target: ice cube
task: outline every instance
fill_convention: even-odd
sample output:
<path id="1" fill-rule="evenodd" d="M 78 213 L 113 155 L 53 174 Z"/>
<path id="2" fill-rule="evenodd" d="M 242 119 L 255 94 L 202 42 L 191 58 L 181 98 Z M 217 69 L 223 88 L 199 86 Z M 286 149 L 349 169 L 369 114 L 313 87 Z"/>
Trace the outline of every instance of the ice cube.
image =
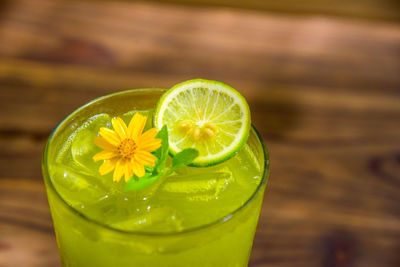
<path id="1" fill-rule="evenodd" d="M 154 208 L 149 205 L 145 212 L 139 213 L 141 214 L 134 213 L 127 217 L 123 220 L 116 222 L 112 223 L 112 227 L 122 230 L 130 231 L 157 232 L 174 232 L 182 230 L 182 221 L 179 214 L 175 209 L 168 207 L 158 207 Z"/>
<path id="2" fill-rule="evenodd" d="M 96 154 L 102 150 L 94 144 L 94 139 L 98 136 L 98 132 L 101 127 L 111 127 L 111 117 L 107 114 L 99 114 L 90 118 L 81 125 L 75 132 L 71 141 L 71 152 L 73 163 L 84 172 L 91 174 L 96 174 L 100 163 L 95 163 L 92 158 Z"/>
<path id="3" fill-rule="evenodd" d="M 233 180 L 232 173 L 226 168 L 221 168 L 217 171 L 202 171 L 198 172 L 194 170 L 188 170 L 188 174 L 181 174 L 172 175 L 166 178 L 160 189 L 160 194 L 172 194 L 172 196 L 181 197 L 176 194 L 181 194 L 186 200 L 195 201 L 207 201 L 213 199 L 218 199 L 219 195 L 225 190 L 229 183 Z"/>
<path id="4" fill-rule="evenodd" d="M 103 197 L 99 198 L 98 201 L 89 203 L 82 208 L 80 208 L 81 212 L 85 214 L 88 217 L 106 224 L 111 225 L 134 217 L 141 216 L 149 211 L 153 206 L 152 202 L 153 198 L 152 197 L 157 187 L 152 186 L 139 190 L 125 191 L 125 182 L 113 183 L 111 177 L 107 177 L 104 187 L 107 188 L 106 193 Z"/>
<path id="5" fill-rule="evenodd" d="M 77 207 L 81 207 L 86 205 L 97 201 L 103 197 L 107 194 L 107 187 L 104 186 L 98 177 L 94 177 L 83 173 L 78 173 L 73 169 L 67 166 L 59 164 L 55 164 L 50 166 L 50 176 L 52 183 L 57 191 L 62 197 L 62 198 L 72 206 Z"/>
<path id="6" fill-rule="evenodd" d="M 254 154 L 251 148 L 248 144 L 245 144 L 240 150 L 237 155 L 228 160 L 224 163 L 229 169 L 232 173 L 234 177 L 236 177 L 235 181 L 237 185 L 243 188 L 247 188 L 249 190 L 254 190 L 259 183 L 261 178 L 261 166 L 258 160 Z"/>
<path id="7" fill-rule="evenodd" d="M 228 168 L 189 168 L 186 170 L 187 174 L 182 174 L 183 170 L 181 170 L 181 174 L 177 174 L 165 177 L 163 184 L 160 185 L 159 189 L 154 196 L 157 202 L 161 203 L 165 203 L 179 211 L 183 218 L 182 223 L 184 229 L 198 226 L 200 224 L 211 222 L 215 220 L 221 216 L 221 210 L 226 208 L 223 203 L 224 197 L 233 182 L 233 178 L 231 173 Z"/>

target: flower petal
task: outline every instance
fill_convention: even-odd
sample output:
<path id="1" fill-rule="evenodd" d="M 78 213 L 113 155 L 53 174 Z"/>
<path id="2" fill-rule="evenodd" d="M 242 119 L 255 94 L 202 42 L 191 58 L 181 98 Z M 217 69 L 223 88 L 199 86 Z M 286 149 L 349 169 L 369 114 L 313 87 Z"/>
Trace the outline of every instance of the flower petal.
<path id="1" fill-rule="evenodd" d="M 116 147 L 108 142 L 105 138 L 101 137 L 97 137 L 94 139 L 94 143 L 99 147 L 105 150 L 112 151 L 116 149 Z"/>
<path id="2" fill-rule="evenodd" d="M 104 175 L 110 172 L 115 168 L 116 160 L 106 160 L 99 168 L 99 173 L 102 175 Z"/>
<path id="3" fill-rule="evenodd" d="M 133 158 L 132 157 L 131 162 L 133 171 L 137 177 L 143 177 L 145 173 L 145 170 L 143 165 L 138 162 Z"/>
<path id="4" fill-rule="evenodd" d="M 151 140 L 146 140 L 146 142 L 138 143 L 138 149 L 141 150 L 145 150 L 149 152 L 155 151 L 157 149 L 161 146 L 161 139 L 155 139 Z"/>
<path id="5" fill-rule="evenodd" d="M 93 160 L 96 162 L 102 160 L 107 160 L 117 156 L 119 155 L 117 154 L 116 153 L 112 151 L 108 151 L 104 150 L 105 151 L 102 151 L 93 156 Z"/>
<path id="6" fill-rule="evenodd" d="M 119 159 L 116 164 L 115 169 L 113 175 L 113 181 L 119 182 L 120 181 L 124 171 L 124 163 L 125 163 L 123 159 Z"/>
<path id="7" fill-rule="evenodd" d="M 125 178 L 125 182 L 128 182 L 131 176 L 132 176 L 132 172 L 130 166 L 130 164 L 128 163 L 124 165 L 124 172 Z"/>
<path id="8" fill-rule="evenodd" d="M 147 119 L 147 117 L 142 115 L 138 113 L 135 113 L 130 122 L 128 128 L 128 135 L 126 135 L 136 141 L 138 138 L 142 133 L 146 123 Z"/>
<path id="9" fill-rule="evenodd" d="M 140 142 L 148 139 L 152 139 L 156 137 L 157 133 L 157 129 L 156 128 L 152 128 L 148 130 L 139 137 L 137 141 Z"/>
<path id="10" fill-rule="evenodd" d="M 127 136 L 127 127 L 124 121 L 119 117 L 115 118 L 114 117 L 111 121 L 114 129 L 116 133 L 117 133 L 120 138 L 121 139 L 125 139 Z"/>
<path id="11" fill-rule="evenodd" d="M 148 166 L 155 166 L 155 163 L 157 159 L 154 155 L 147 151 L 142 150 L 138 150 L 136 151 L 134 156 L 136 161 L 137 161 L 141 164 Z"/>
<path id="12" fill-rule="evenodd" d="M 121 141 L 119 137 L 116 132 L 110 129 L 105 127 L 101 127 L 99 132 L 100 136 L 102 136 L 105 140 L 111 144 L 116 147 L 120 144 Z"/>

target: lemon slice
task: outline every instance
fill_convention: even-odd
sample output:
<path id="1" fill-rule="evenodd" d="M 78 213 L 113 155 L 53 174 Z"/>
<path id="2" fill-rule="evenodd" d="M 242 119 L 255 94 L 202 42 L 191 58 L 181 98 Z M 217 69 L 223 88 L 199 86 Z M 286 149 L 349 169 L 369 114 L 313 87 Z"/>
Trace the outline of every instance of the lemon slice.
<path id="1" fill-rule="evenodd" d="M 170 154 L 174 155 L 186 148 L 193 148 L 198 150 L 199 155 L 192 163 L 193 166 L 208 166 L 216 164 L 228 159 L 234 155 L 242 146 L 246 141 L 249 134 L 251 121 L 249 107 L 245 99 L 241 94 L 231 87 L 221 82 L 201 79 L 196 79 L 180 83 L 174 86 L 170 89 L 162 96 L 157 104 L 155 111 L 154 120 L 155 127 L 159 130 L 165 125 L 168 126 Z"/>

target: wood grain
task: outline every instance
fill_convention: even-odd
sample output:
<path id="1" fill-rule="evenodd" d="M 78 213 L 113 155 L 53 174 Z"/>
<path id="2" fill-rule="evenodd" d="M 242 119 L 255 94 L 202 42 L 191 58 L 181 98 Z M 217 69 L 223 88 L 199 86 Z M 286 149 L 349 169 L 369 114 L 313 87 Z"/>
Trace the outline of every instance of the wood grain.
<path id="1" fill-rule="evenodd" d="M 249 100 L 254 123 L 264 137 L 271 155 L 271 174 L 249 267 L 270 266 L 400 266 L 400 125 L 400 25 L 395 23 L 308 16 L 294 16 L 239 10 L 179 6 L 151 3 L 26 0 L 9 2 L 1 14 L 0 25 L 0 267 L 27 266 L 60 266 L 40 169 L 41 152 L 47 137 L 58 122 L 75 109 L 93 98 L 122 89 L 146 87 L 167 87 L 184 80 L 197 77 L 221 80 L 238 89 Z"/>
<path id="2" fill-rule="evenodd" d="M 235 8 L 278 12 L 294 14 L 302 16 L 305 15 L 322 15 L 339 16 L 365 18 L 374 19 L 400 21 L 400 2 L 393 0 L 338 0 L 334 1 L 324 0 L 310 0 L 302 1 L 282 0 L 278 1 L 266 0 L 253 0 L 249 1 L 231 0 L 192 0 L 188 1 L 180 0 L 151 0 L 155 2 L 180 4 L 182 5 L 205 6 L 210 6 L 222 8 Z"/>

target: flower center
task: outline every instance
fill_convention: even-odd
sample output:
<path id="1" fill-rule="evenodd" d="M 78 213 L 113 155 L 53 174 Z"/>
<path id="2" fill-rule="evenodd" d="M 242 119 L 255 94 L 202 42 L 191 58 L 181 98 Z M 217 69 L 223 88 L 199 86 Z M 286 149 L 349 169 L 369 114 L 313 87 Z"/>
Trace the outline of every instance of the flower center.
<path id="1" fill-rule="evenodd" d="M 131 158 L 134 154 L 135 151 L 137 147 L 136 143 L 131 139 L 127 138 L 128 139 L 124 139 L 120 144 L 117 149 L 119 154 L 123 157 L 126 158 Z"/>

